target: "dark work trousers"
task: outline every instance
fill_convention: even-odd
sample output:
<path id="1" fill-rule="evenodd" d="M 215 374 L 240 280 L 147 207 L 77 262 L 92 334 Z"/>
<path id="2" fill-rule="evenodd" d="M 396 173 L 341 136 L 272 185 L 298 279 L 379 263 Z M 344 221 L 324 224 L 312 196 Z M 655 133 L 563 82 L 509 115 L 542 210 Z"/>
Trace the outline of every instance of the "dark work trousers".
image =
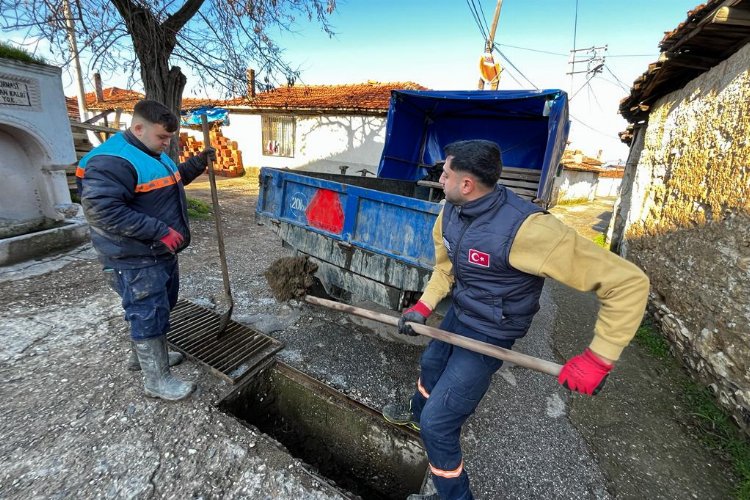
<path id="1" fill-rule="evenodd" d="M 464 468 L 460 440 L 461 426 L 475 410 L 488 388 L 493 374 L 501 367 L 503 361 L 436 340 L 431 340 L 421 357 L 420 364 L 421 371 L 417 390 L 412 399 L 411 408 L 415 418 L 420 424 L 422 440 L 426 448 L 434 483 L 442 500 L 472 499 L 468 476 Z M 459 334 L 480 341 L 511 349 L 514 340 L 501 341 L 470 330 L 458 321 L 452 306 L 441 324 L 441 329 Z"/>
<path id="2" fill-rule="evenodd" d="M 137 269 L 105 269 L 105 274 L 111 274 L 111 286 L 120 295 L 125 315 L 125 320 L 129 322 L 133 341 L 162 336 L 169 331 L 169 316 L 178 299 L 179 283 L 179 270 L 177 256 L 151 266 Z"/>

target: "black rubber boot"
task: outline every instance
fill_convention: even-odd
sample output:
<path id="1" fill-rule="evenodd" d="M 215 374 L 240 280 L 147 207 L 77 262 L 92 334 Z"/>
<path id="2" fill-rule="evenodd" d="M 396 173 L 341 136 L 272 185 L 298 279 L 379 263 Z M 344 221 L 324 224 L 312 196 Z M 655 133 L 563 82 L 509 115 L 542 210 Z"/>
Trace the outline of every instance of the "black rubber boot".
<path id="1" fill-rule="evenodd" d="M 382 414 L 386 421 L 398 425 L 406 426 L 418 431 L 420 431 L 419 423 L 415 419 L 411 410 L 411 401 L 408 403 L 399 402 L 395 403 L 389 403 L 384 406 Z"/>
<path id="2" fill-rule="evenodd" d="M 172 375 L 169 368 L 166 335 L 134 342 L 143 375 L 145 395 L 171 401 L 175 401 L 183 399 L 190 395 L 195 388 L 195 383 L 180 380 Z"/>
<path id="3" fill-rule="evenodd" d="M 137 371 L 141 370 L 141 367 L 138 358 L 135 346 L 131 341 L 131 347 L 130 356 L 128 362 L 128 371 Z M 168 353 L 169 365 L 170 367 L 175 366 L 179 364 L 184 361 L 184 357 L 182 353 L 170 351 Z"/>

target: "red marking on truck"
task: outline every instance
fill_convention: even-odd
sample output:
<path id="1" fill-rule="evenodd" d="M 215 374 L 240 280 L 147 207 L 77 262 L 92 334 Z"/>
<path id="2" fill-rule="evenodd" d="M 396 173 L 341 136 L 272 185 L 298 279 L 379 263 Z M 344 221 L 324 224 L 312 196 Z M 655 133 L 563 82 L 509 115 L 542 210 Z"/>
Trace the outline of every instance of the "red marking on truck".
<path id="1" fill-rule="evenodd" d="M 342 233 L 344 222 L 344 215 L 343 210 L 339 196 L 336 192 L 324 189 L 319 189 L 313 197 L 308 206 L 305 212 L 308 224 L 313 227 L 338 234 Z"/>

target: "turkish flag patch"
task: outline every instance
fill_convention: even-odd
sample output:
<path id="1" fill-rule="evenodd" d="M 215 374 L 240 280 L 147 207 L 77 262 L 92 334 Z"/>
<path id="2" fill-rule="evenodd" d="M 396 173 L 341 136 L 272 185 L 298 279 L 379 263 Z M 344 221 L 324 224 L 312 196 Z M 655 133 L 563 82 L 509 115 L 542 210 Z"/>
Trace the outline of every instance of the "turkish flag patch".
<path id="1" fill-rule="evenodd" d="M 488 268 L 490 267 L 490 255 L 486 253 L 474 249 L 470 249 L 468 253 L 468 259 L 470 263 L 483 267 Z"/>

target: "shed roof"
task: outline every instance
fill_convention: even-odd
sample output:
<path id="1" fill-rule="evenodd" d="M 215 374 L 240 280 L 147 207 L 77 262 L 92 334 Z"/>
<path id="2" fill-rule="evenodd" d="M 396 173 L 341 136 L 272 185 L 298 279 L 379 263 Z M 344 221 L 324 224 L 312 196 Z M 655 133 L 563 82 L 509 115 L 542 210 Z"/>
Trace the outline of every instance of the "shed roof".
<path id="1" fill-rule="evenodd" d="M 661 97 L 684 86 L 698 76 L 726 59 L 750 41 L 750 0 L 710 0 L 689 11 L 686 20 L 673 30 L 666 33 L 659 45 L 661 52 L 659 59 L 649 65 L 647 71 L 635 80 L 629 95 L 620 102 L 620 114 L 633 124 L 646 118 L 653 103 Z M 728 12 L 730 13 L 728 19 L 722 20 Z"/>

